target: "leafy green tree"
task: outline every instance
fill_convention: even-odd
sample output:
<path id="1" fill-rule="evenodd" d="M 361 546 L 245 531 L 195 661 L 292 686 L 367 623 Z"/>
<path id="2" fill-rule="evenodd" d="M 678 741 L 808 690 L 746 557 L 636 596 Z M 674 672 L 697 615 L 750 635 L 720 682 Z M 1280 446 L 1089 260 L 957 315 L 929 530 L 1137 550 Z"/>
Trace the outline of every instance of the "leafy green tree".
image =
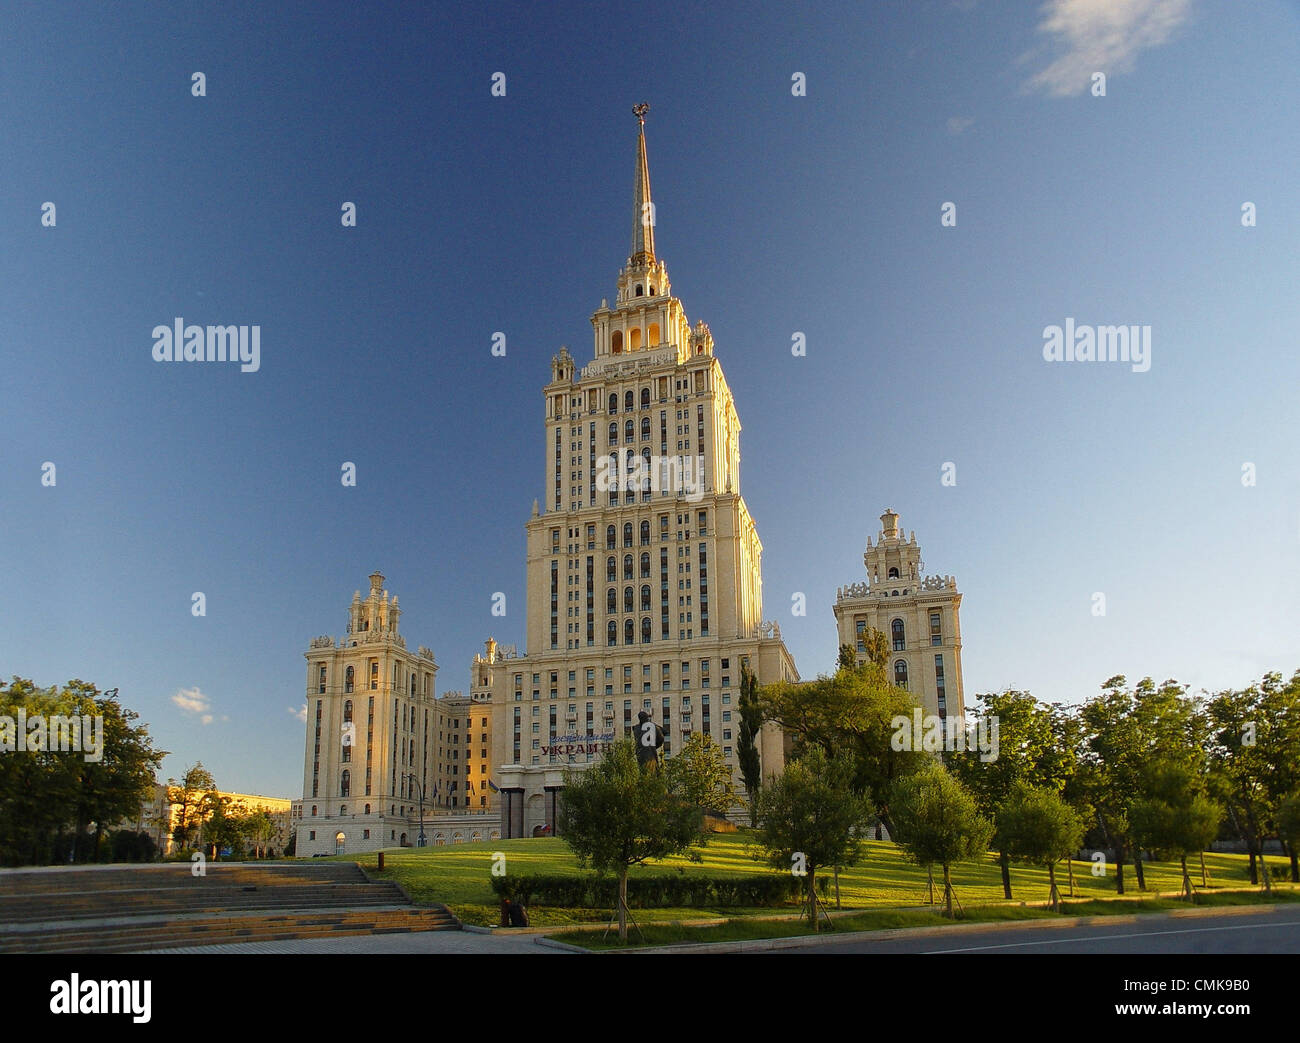
<path id="1" fill-rule="evenodd" d="M 1154 850 L 1163 857 L 1177 856 L 1181 865 L 1184 894 L 1189 901 L 1193 899 L 1193 890 L 1186 862 L 1188 853 L 1203 851 L 1214 839 L 1223 816 L 1223 808 L 1205 795 L 1203 781 L 1183 763 L 1172 761 L 1154 764 L 1149 771 L 1145 795 L 1134 802 L 1130 813 L 1134 835 L 1140 843 Z"/>
<path id="2" fill-rule="evenodd" d="M 739 734 L 737 748 L 737 761 L 746 791 L 750 812 L 751 827 L 757 825 L 757 795 L 762 784 L 760 757 L 757 746 L 757 740 L 763 721 L 763 711 L 760 704 L 757 678 L 749 669 L 742 661 L 741 682 L 738 707 L 739 719 Z"/>
<path id="3" fill-rule="evenodd" d="M 1061 790 L 1073 775 L 1076 767 L 1073 748 L 1063 749 L 1058 745 L 1062 726 L 1055 720 L 1059 710 L 1044 706 L 1028 692 L 1009 691 L 977 695 L 980 710 L 967 716 L 988 730 L 996 721 L 999 738 L 997 759 L 986 762 L 973 752 L 951 751 L 944 753 L 944 763 L 949 771 L 974 797 L 979 811 L 985 818 L 994 819 L 998 810 L 1022 784 Z M 1005 899 L 1012 899 L 1010 872 L 1011 854 L 998 832 L 993 839 L 998 851 Z"/>
<path id="4" fill-rule="evenodd" d="M 1222 805 L 1235 833 L 1247 844 L 1252 882 L 1258 882 L 1257 863 L 1262 864 L 1264 841 L 1276 832 L 1274 818 L 1282 802 L 1300 785 L 1300 671 L 1285 685 L 1279 673 L 1266 674 L 1260 683 L 1240 691 L 1222 691 L 1211 698 L 1205 708 L 1210 730 L 1210 794 Z"/>
<path id="5" fill-rule="evenodd" d="M 560 834 L 582 865 L 619 875 L 618 917 L 619 941 L 627 941 L 627 874 L 630 866 L 680 853 L 691 854 L 691 848 L 704 842 L 700 832 L 702 813 L 697 806 L 668 788 L 668 772 L 642 771 L 638 763 L 633 739 L 625 738 L 615 742 L 601 760 L 581 771 L 566 770 L 564 797 L 560 812 Z"/>
<path id="6" fill-rule="evenodd" d="M 1283 842 L 1287 844 L 1289 852 L 1292 882 L 1300 882 L 1300 862 L 1296 853 L 1300 847 L 1300 789 L 1282 801 L 1276 814 L 1276 822 L 1279 835 Z"/>
<path id="7" fill-rule="evenodd" d="M 782 682 L 762 688 L 763 716 L 778 723 L 792 736 L 796 760 L 816 746 L 829 758 L 843 752 L 853 763 L 852 788 L 859 794 L 873 797 L 875 814 L 893 836 L 894 828 L 889 801 L 893 783 L 931 760 L 927 753 L 917 750 L 893 750 L 894 718 L 909 717 L 917 704 L 911 693 L 892 684 L 879 664 L 870 661 L 859 667 L 839 669 L 833 676 L 820 676 L 812 681 L 796 683 Z"/>
<path id="8" fill-rule="evenodd" d="M 172 838 L 182 850 L 188 850 L 198 842 L 199 834 L 210 806 L 207 795 L 217 790 L 216 783 L 211 773 L 205 769 L 200 761 L 186 770 L 180 785 L 173 779 L 168 780 L 166 792 L 166 802 L 177 810 Z"/>
<path id="9" fill-rule="evenodd" d="M 1130 830 L 1130 806 L 1143 795 L 1149 765 L 1154 760 L 1183 763 L 1195 775 L 1203 770 L 1207 739 L 1205 721 L 1194 701 L 1186 696 L 1184 687 L 1169 679 L 1158 687 L 1147 677 L 1131 690 L 1121 674 L 1106 681 L 1101 694 L 1084 704 L 1080 710 L 1081 770 L 1083 787 L 1093 808 L 1106 843 L 1116 853 L 1117 893 L 1124 893 L 1123 869 L 1126 853 L 1132 852 L 1139 888 L 1146 890 L 1140 851 Z"/>
<path id="10" fill-rule="evenodd" d="M 805 875 L 809 924 L 817 926 L 815 891 L 817 870 L 825 867 L 854 865 L 861 856 L 860 834 L 870 822 L 872 811 L 869 798 L 853 790 L 853 764 L 845 757 L 828 758 L 820 748 L 811 747 L 798 759 L 789 763 L 780 777 L 769 781 L 758 794 L 759 824 L 756 839 L 769 862 L 779 869 Z"/>
<path id="11" fill-rule="evenodd" d="M 737 802 L 732 771 L 725 759 L 722 748 L 709 736 L 699 732 L 693 732 L 675 755 L 667 759 L 665 768 L 669 790 L 706 811 L 724 816 Z"/>
<path id="12" fill-rule="evenodd" d="M 993 834 L 993 824 L 979 813 L 975 798 L 937 762 L 931 760 L 925 766 L 895 784 L 893 802 L 897 827 L 896 839 L 911 861 L 926 868 L 942 867 L 946 916 L 953 919 L 952 864 L 980 859 L 987 850 Z"/>
<path id="13" fill-rule="evenodd" d="M 1049 899 L 1055 912 L 1060 910 L 1060 896 L 1055 877 L 1055 867 L 1061 858 L 1071 857 L 1081 844 L 1085 828 L 1082 818 L 1054 789 L 1031 786 L 1021 781 L 996 812 L 996 841 L 1000 849 L 1006 851 L 1018 861 L 1047 868 L 1049 875 Z"/>

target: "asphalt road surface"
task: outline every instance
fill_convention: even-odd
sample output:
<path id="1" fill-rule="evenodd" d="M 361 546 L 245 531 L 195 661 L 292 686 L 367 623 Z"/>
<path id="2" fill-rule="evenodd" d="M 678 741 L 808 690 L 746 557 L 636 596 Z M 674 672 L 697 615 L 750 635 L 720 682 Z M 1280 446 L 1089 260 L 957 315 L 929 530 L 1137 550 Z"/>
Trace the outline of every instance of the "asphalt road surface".
<path id="1" fill-rule="evenodd" d="M 947 953 L 996 954 L 1000 953 L 1225 954 L 1300 954 L 1300 908 L 1287 904 L 1247 913 L 1235 912 L 1191 917 L 1144 914 L 1134 922 L 1114 922 L 1071 927 L 996 927 L 911 938 L 903 937 L 876 941 L 828 942 L 799 952 L 832 954 Z"/>

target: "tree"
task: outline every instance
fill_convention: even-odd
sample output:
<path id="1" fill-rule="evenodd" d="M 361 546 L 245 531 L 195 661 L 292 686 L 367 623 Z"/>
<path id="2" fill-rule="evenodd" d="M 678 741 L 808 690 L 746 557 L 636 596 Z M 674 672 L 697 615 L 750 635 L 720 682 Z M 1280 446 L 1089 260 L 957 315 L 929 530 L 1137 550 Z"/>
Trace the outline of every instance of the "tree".
<path id="1" fill-rule="evenodd" d="M 1054 718 L 1061 711 L 1044 706 L 1028 692 L 1009 691 L 977 695 L 981 709 L 970 716 L 988 730 L 996 723 L 999 738 L 997 759 L 986 762 L 966 750 L 945 752 L 944 763 L 950 772 L 972 795 L 981 814 L 991 820 L 1022 783 L 1060 790 L 1075 772 L 1074 748 L 1063 749 L 1058 741 L 1060 728 Z M 995 836 L 1005 899 L 1011 899 L 1010 852 L 1002 843 L 1000 830 Z"/>
<path id="2" fill-rule="evenodd" d="M 740 724 L 737 751 L 737 760 L 748 798 L 751 827 L 757 826 L 757 795 L 761 786 L 761 764 L 756 742 L 763 722 L 763 713 L 759 700 L 757 678 L 742 661 L 741 672 L 741 684 L 738 707 Z"/>
<path id="3" fill-rule="evenodd" d="M 1280 839 L 1288 846 L 1290 855 L 1291 876 L 1293 882 L 1300 881 L 1300 867 L 1298 863 L 1297 850 L 1300 846 L 1300 789 L 1282 801 L 1276 814 L 1276 823 Z"/>
<path id="4" fill-rule="evenodd" d="M 918 865 L 928 868 L 942 866 L 946 916 L 953 919 L 953 892 L 950 867 L 956 863 L 978 859 L 986 852 L 993 833 L 993 824 L 979 814 L 974 797 L 938 763 L 930 761 L 925 767 L 896 783 L 892 802 L 898 831 L 896 837 L 910 859 Z"/>
<path id="5" fill-rule="evenodd" d="M 839 753 L 847 754 L 853 765 L 852 789 L 859 794 L 873 797 L 875 813 L 893 836 L 894 830 L 889 801 L 893 783 L 931 760 L 927 753 L 915 749 L 894 750 L 891 743 L 895 717 L 910 717 L 917 704 L 911 693 L 888 682 L 884 668 L 872 662 L 838 670 L 834 675 L 800 683 L 782 682 L 762 688 L 763 717 L 776 722 L 793 735 L 795 760 L 815 746 L 830 758 Z"/>
<path id="6" fill-rule="evenodd" d="M 1020 862 L 1046 867 L 1049 874 L 1049 899 L 1055 912 L 1060 910 L 1060 896 L 1054 873 L 1056 863 L 1062 858 L 1071 856 L 1080 846 L 1085 829 L 1083 820 L 1054 789 L 1032 786 L 1020 782 L 996 812 L 996 844 Z"/>
<path id="7" fill-rule="evenodd" d="M 817 928 L 815 885 L 818 868 L 854 864 L 861 856 L 860 832 L 869 824 L 873 811 L 868 797 L 852 790 L 852 761 L 842 756 L 829 759 L 821 749 L 812 746 L 800 758 L 789 763 L 779 778 L 769 781 L 758 796 L 759 824 L 756 839 L 772 866 L 806 876 L 809 924 Z"/>
<path id="8" fill-rule="evenodd" d="M 1146 890 L 1140 850 L 1129 828 L 1131 804 L 1142 795 L 1149 764 L 1154 760 L 1178 761 L 1198 775 L 1203 766 L 1207 739 L 1204 719 L 1179 683 L 1168 679 L 1158 689 L 1150 678 L 1145 678 L 1129 691 L 1125 677 L 1120 674 L 1104 683 L 1102 692 L 1080 708 L 1082 782 L 1107 845 L 1115 851 L 1117 870 L 1117 893 L 1124 893 L 1123 869 L 1126 851 L 1132 851 L 1139 888 Z"/>
<path id="9" fill-rule="evenodd" d="M 722 816 L 738 802 L 734 789 L 732 770 L 725 760 L 722 748 L 709 736 L 695 731 L 686 740 L 679 751 L 666 761 L 667 784 L 670 790 L 701 809 Z"/>
<path id="10" fill-rule="evenodd" d="M 1181 864 L 1184 895 L 1190 902 L 1194 897 L 1186 862 L 1188 853 L 1203 851 L 1214 839 L 1223 816 L 1223 808 L 1204 794 L 1202 780 L 1185 765 L 1173 760 L 1153 765 L 1148 771 L 1147 794 L 1134 802 L 1130 814 L 1134 836 L 1142 844 L 1158 852 L 1162 857 L 1177 856 Z"/>
<path id="11" fill-rule="evenodd" d="M 619 941 L 627 941 L 627 874 L 630 866 L 680 853 L 689 853 L 692 846 L 702 842 L 700 809 L 668 788 L 667 772 L 643 771 L 638 763 L 633 739 L 625 738 L 615 742 L 601 760 L 581 771 L 566 770 L 564 796 L 560 811 L 560 834 L 583 865 L 619 875 L 618 915 Z"/>
<path id="12" fill-rule="evenodd" d="M 1250 859 L 1251 882 L 1258 882 L 1257 862 L 1262 863 L 1264 841 L 1276 831 L 1274 818 L 1282 802 L 1300 785 L 1300 671 L 1285 685 L 1279 673 L 1267 673 L 1260 683 L 1244 690 L 1219 692 L 1209 700 L 1206 709 L 1210 732 L 1210 792 L 1222 804 L 1235 832 L 1245 841 Z"/>
<path id="13" fill-rule="evenodd" d="M 166 791 L 166 800 L 169 805 L 178 809 L 172 838 L 181 849 L 190 849 L 192 840 L 197 842 L 199 832 L 210 806 L 207 797 L 208 793 L 216 791 L 217 787 L 213 776 L 199 762 L 186 770 L 179 786 L 174 779 L 169 779 Z"/>

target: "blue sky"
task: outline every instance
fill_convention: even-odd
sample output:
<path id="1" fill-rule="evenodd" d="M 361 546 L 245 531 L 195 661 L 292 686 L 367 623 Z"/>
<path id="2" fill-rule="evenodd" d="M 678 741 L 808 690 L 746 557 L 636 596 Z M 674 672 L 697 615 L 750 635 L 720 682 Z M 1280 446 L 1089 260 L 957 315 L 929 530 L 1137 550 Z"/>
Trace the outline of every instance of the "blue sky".
<path id="1" fill-rule="evenodd" d="M 1294 3 L 1181 0 L 1080 0 L 1066 3 L 551 5 L 9 5 L 0 57 L 0 331 L 8 435 L 0 452 L 0 674 L 114 686 L 170 754 L 164 777 L 202 759 L 224 788 L 296 796 L 302 783 L 304 652 L 312 636 L 343 633 L 350 596 L 377 567 L 401 601 L 403 634 L 437 653 L 440 690 L 466 687 L 468 661 L 487 636 L 523 645 L 524 522 L 545 481 L 542 388 L 559 345 L 590 358 L 589 313 L 610 297 L 630 239 L 637 101 L 651 103 L 647 130 L 659 249 L 690 319 L 709 323 L 742 420 L 742 487 L 762 536 L 765 602 L 806 678 L 834 667 L 834 590 L 863 578 L 861 551 L 887 505 L 918 535 L 928 570 L 958 577 L 966 695 L 1013 686 L 1050 701 L 1080 701 L 1116 672 L 1220 689 L 1300 667 L 1300 477 L 1297 472 L 1299 164 L 1300 24 Z M 261 368 L 153 362 L 152 328 L 180 317 L 193 323 L 261 325 Z M 1075 323 L 1151 325 L 1151 367 L 1044 361 L 1043 328 Z M 356 462 L 357 488 L 340 485 L 341 462 Z M 493 592 L 507 593 L 508 617 L 491 617 Z M 357 204 L 357 228 L 340 225 L 342 202 Z M 943 203 L 957 204 L 957 227 L 940 226 Z M 506 358 L 490 355 L 493 332 L 507 334 Z M 806 334 L 807 357 L 791 356 L 793 332 Z M 206 594 L 207 616 L 191 615 L 192 592 Z M 806 594 L 808 616 L 791 616 L 793 593 Z M 194 71 L 206 74 L 206 97 L 190 94 Z M 1091 93 L 1093 71 L 1107 73 L 1105 97 Z M 1242 227 L 1242 203 L 1256 204 L 1257 225 Z"/>

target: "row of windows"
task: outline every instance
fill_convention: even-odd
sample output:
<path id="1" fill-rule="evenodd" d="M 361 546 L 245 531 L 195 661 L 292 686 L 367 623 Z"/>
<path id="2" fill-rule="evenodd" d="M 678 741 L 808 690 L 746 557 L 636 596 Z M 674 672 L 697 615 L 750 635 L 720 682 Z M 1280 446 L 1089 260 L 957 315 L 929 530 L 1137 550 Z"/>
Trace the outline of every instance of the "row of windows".
<path id="1" fill-rule="evenodd" d="M 904 619 L 894 618 L 890 624 L 891 647 L 893 651 L 902 651 L 906 650 L 905 626 Z M 932 646 L 938 646 L 943 644 L 941 613 L 936 610 L 929 613 L 930 633 L 930 642 Z M 865 653 L 864 635 L 867 624 L 865 617 L 855 617 L 856 649 L 859 653 Z"/>

